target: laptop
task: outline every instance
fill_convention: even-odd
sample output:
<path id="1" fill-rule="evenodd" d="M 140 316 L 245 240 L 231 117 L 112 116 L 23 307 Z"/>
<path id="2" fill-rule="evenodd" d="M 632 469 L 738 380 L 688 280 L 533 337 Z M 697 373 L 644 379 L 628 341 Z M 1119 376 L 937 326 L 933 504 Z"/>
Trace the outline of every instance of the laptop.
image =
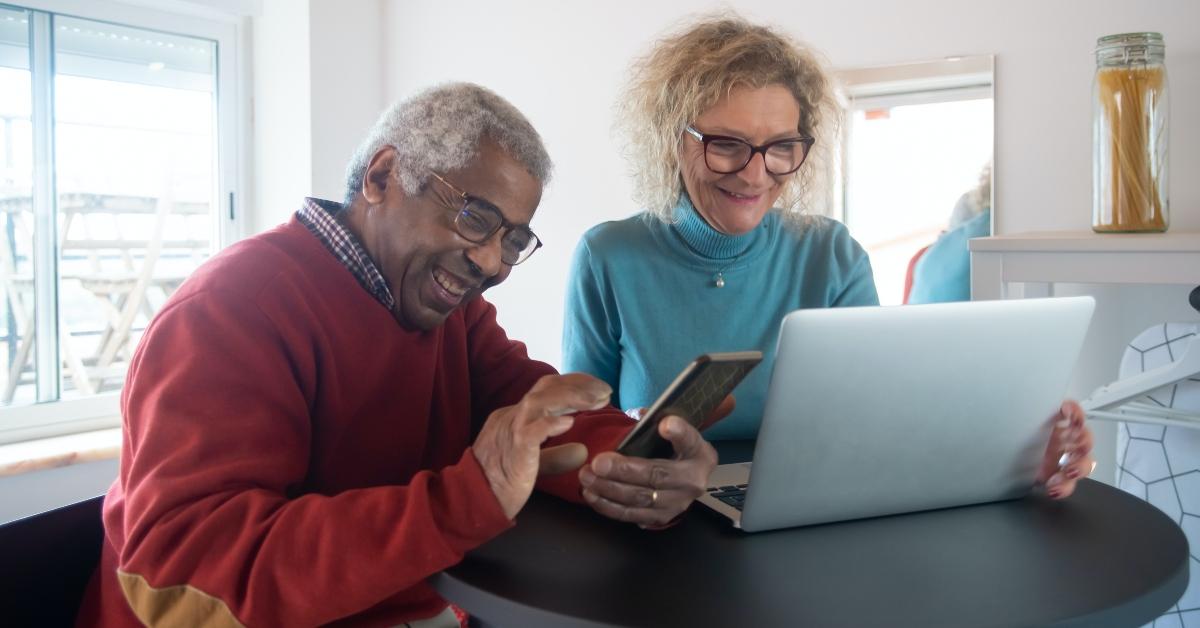
<path id="1" fill-rule="evenodd" d="M 784 317 L 753 462 L 718 466 L 699 502 L 731 519 L 736 527 L 751 532 L 1021 498 L 1032 490 L 1052 427 L 1051 418 L 1061 405 L 1095 305 L 1091 296 L 917 305 L 799 310 Z"/>

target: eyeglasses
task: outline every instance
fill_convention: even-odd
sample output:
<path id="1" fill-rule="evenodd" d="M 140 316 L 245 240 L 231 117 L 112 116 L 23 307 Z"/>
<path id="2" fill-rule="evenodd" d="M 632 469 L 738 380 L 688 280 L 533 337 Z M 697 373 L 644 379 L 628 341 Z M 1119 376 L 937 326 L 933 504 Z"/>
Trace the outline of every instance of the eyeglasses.
<path id="1" fill-rule="evenodd" d="M 502 228 L 506 229 L 501 238 L 501 262 L 511 266 L 518 265 L 529 258 L 542 244 L 539 238 L 526 226 L 515 225 L 507 220 L 496 206 L 481 198 L 473 196 L 461 190 L 436 173 L 429 173 L 445 185 L 462 199 L 463 203 L 455 218 L 454 225 L 458 234 L 470 242 L 481 244 L 487 241 Z"/>
<path id="2" fill-rule="evenodd" d="M 797 137 L 781 139 L 759 146 L 755 146 L 740 138 L 702 133 L 690 125 L 684 130 L 703 145 L 706 166 L 716 174 L 730 174 L 738 172 L 745 168 L 756 153 L 762 153 L 765 169 L 769 174 L 778 176 L 791 174 L 799 169 L 804 162 L 815 139 L 810 137 Z"/>

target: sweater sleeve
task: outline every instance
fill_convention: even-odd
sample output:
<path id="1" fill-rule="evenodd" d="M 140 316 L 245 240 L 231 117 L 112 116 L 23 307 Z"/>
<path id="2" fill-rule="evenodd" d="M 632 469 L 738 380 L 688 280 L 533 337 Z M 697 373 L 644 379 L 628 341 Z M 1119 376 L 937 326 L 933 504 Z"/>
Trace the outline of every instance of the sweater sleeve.
<path id="1" fill-rule="evenodd" d="M 478 299 L 468 306 L 469 350 L 472 378 L 472 401 L 475 408 L 476 433 L 490 414 L 500 408 L 518 403 L 540 377 L 557 373 L 550 365 L 529 358 L 523 343 L 509 339 L 496 320 L 494 306 L 482 299 Z M 588 447 L 588 460 L 601 452 L 613 449 L 633 424 L 625 414 L 612 406 L 604 409 L 577 413 L 575 423 L 569 431 L 547 441 L 545 447 L 576 441 Z M 553 476 L 544 476 L 538 480 L 537 488 L 568 500 L 581 501 L 578 474 L 573 471 Z"/>
<path id="2" fill-rule="evenodd" d="M 586 372 L 604 381 L 613 388 L 613 405 L 622 406 L 618 396 L 621 366 L 620 341 L 620 324 L 614 295 L 607 285 L 585 236 L 577 246 L 569 272 L 565 301 L 562 348 L 563 370 L 567 372 Z"/>
<path id="3" fill-rule="evenodd" d="M 841 241 L 835 247 L 840 250 L 835 254 L 838 265 L 847 269 L 839 282 L 835 281 L 833 285 L 839 285 L 840 289 L 833 297 L 829 307 L 875 306 L 880 304 L 869 257 L 865 250 L 842 227 L 840 231 Z"/>
<path id="4" fill-rule="evenodd" d="M 308 409 L 316 396 L 312 366 L 297 358 L 278 327 L 250 300 L 191 296 L 164 309 L 147 330 L 132 364 L 122 399 L 125 429 L 120 478 L 124 508 L 106 510 L 106 526 L 118 552 L 118 580 L 133 611 L 147 625 L 319 625 L 354 614 L 410 589 L 511 525 L 494 499 L 482 470 L 468 449 L 457 462 L 437 472 L 420 471 L 408 483 L 351 490 L 332 495 L 298 494 L 307 472 L 314 433 Z"/>

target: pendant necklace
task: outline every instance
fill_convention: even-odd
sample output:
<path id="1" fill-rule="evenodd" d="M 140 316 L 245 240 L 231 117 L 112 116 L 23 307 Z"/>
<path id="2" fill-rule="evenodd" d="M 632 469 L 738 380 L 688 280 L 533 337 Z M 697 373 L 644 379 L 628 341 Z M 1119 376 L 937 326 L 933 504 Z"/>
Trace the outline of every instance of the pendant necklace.
<path id="1" fill-rule="evenodd" d="M 753 246 L 753 241 L 749 245 L 735 256 L 732 260 L 719 269 L 712 277 L 712 285 L 716 288 L 723 288 L 726 284 L 724 273 L 730 268 Z M 699 257 L 704 258 L 705 256 L 695 249 L 681 234 L 680 239 L 690 251 Z"/>
<path id="2" fill-rule="evenodd" d="M 723 288 L 725 285 L 725 280 L 723 274 L 730 266 L 740 258 L 740 253 L 739 256 L 732 261 L 732 262 L 721 269 L 714 275 L 713 281 L 713 285 L 717 288 Z"/>

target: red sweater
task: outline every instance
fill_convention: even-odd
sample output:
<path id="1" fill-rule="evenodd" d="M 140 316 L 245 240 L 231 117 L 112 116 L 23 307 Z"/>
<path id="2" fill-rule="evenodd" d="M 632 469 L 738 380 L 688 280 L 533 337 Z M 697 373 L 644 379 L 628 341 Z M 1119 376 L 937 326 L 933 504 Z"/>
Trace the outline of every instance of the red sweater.
<path id="1" fill-rule="evenodd" d="M 104 555 L 80 612 L 80 625 L 137 626 L 134 608 L 144 621 L 197 625 L 213 620 L 254 626 L 389 625 L 436 614 L 446 603 L 423 581 L 510 526 L 469 446 L 491 411 L 517 402 L 539 377 L 554 372 L 551 366 L 528 358 L 523 344 L 508 339 L 495 320 L 495 308 L 481 298 L 458 309 L 436 331 L 406 332 L 309 231 L 294 219 L 277 229 L 233 245 L 200 268 L 170 299 L 148 327 L 132 361 L 122 399 L 124 430 L 120 472 L 104 503 Z M 580 415 L 573 429 L 553 442 L 583 441 L 592 453 L 612 447 L 630 425 L 623 413 L 613 409 Z M 539 487 L 576 501 L 580 490 L 574 472 L 539 482 Z"/>

